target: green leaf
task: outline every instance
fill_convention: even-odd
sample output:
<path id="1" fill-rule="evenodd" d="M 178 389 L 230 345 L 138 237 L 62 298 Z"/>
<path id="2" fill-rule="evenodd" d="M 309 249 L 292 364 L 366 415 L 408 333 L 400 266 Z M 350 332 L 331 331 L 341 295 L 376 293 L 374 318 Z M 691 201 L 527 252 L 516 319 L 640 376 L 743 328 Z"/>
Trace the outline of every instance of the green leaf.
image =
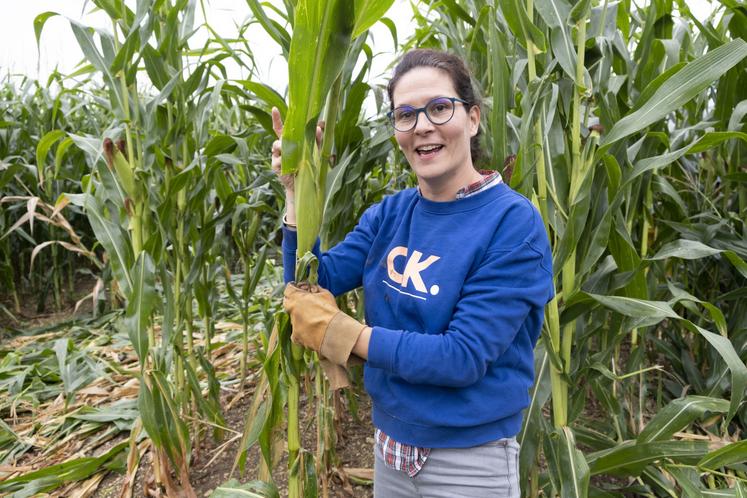
<path id="1" fill-rule="evenodd" d="M 727 445 L 709 453 L 702 458 L 698 463 L 698 467 L 705 471 L 712 470 L 716 470 L 723 467 L 727 467 L 734 464 L 740 464 L 747 461 L 747 440 L 742 440 Z"/>
<path id="2" fill-rule="evenodd" d="M 685 104 L 747 56 L 747 43 L 739 38 L 729 43 L 712 50 L 689 63 L 663 83 L 645 105 L 639 109 L 617 121 L 609 133 L 604 136 L 597 153 L 602 154 L 614 143 L 625 137 L 641 130 L 661 119 L 671 112 Z"/>
<path id="3" fill-rule="evenodd" d="M 693 421 L 701 417 L 707 412 L 716 413 L 726 413 L 729 409 L 729 404 L 726 400 L 701 396 L 689 396 L 676 399 L 659 411 L 638 436 L 637 441 L 641 443 L 668 439 L 677 432 L 685 428 Z"/>
<path id="4" fill-rule="evenodd" d="M 587 294 L 591 297 L 606 307 L 624 315 L 635 318 L 657 318 L 661 319 L 670 318 L 681 318 L 674 311 L 667 302 L 646 300 L 619 296 L 605 296 L 594 294 Z"/>
<path id="5" fill-rule="evenodd" d="M 530 392 L 530 401 L 525 413 L 521 431 L 517 437 L 520 447 L 520 460 L 521 482 L 528 482 L 529 472 L 536 461 L 543 429 L 541 419 L 543 417 L 542 410 L 551 395 L 551 384 L 550 375 L 551 363 L 544 343 L 540 343 L 535 350 L 535 362 L 536 380 Z"/>
<path id="6" fill-rule="evenodd" d="M 575 48 L 567 22 L 569 18 L 571 7 L 565 0 L 537 0 L 535 4 L 538 12 L 544 21 L 551 29 L 551 34 L 552 50 L 560 65 L 571 80 L 575 81 L 576 77 L 576 61 L 577 57 Z"/>
<path id="7" fill-rule="evenodd" d="M 255 18 L 265 30 L 269 36 L 275 40 L 281 47 L 284 54 L 287 54 L 290 49 L 290 37 L 287 32 L 269 18 L 258 0 L 246 0 L 248 5 L 255 17 Z"/>
<path id="8" fill-rule="evenodd" d="M 155 289 L 155 267 L 148 252 L 142 251 L 131 271 L 133 283 L 128 299 L 125 321 L 127 325 L 128 333 L 133 346 L 140 360 L 141 368 L 145 368 L 145 362 L 149 349 L 149 342 L 147 330 L 150 321 L 150 317 L 156 306 L 158 296 Z"/>
<path id="9" fill-rule="evenodd" d="M 75 20 L 69 19 L 70 24 L 74 35 L 85 57 L 103 76 L 106 84 L 114 98 L 114 110 L 124 116 L 124 101 L 121 86 L 119 80 L 114 77 L 105 58 L 96 46 L 92 33 L 93 29 L 83 25 Z M 104 47 L 108 44 L 112 44 L 111 34 L 99 32 L 99 36 Z"/>
<path id="10" fill-rule="evenodd" d="M 552 466 L 557 473 L 561 488 L 560 493 L 561 498 L 584 498 L 588 495 L 589 477 L 589 467 L 583 453 L 576 448 L 575 440 L 572 430 L 567 426 L 552 432 L 549 436 L 549 441 L 552 448 L 548 457 Z"/>
<path id="11" fill-rule="evenodd" d="M 39 57 L 40 43 L 40 39 L 43 28 L 46 22 L 52 17 L 61 15 L 57 13 L 52 11 L 47 11 L 36 16 L 33 22 L 35 35 L 37 46 L 37 52 Z"/>
<path id="12" fill-rule="evenodd" d="M 127 296 L 131 291 L 133 283 L 130 274 L 133 258 L 131 246 L 125 237 L 120 226 L 116 225 L 104 217 L 105 210 L 99 201 L 92 195 L 86 193 L 84 203 L 89 222 L 97 239 L 105 249 L 109 258 L 113 273 L 116 278 L 123 293 Z"/>
<path id="13" fill-rule="evenodd" d="M 355 0 L 355 23 L 352 32 L 352 39 L 356 38 L 368 29 L 383 17 L 392 5 L 395 0 Z"/>
<path id="14" fill-rule="evenodd" d="M 236 82 L 240 84 L 246 89 L 253 94 L 259 99 L 267 104 L 271 107 L 277 107 L 280 111 L 283 117 L 287 112 L 287 106 L 282 96 L 271 87 L 268 85 L 247 80 L 240 80 Z"/>
<path id="15" fill-rule="evenodd" d="M 214 437 L 218 440 L 222 439 L 223 435 L 223 431 L 222 427 L 226 425 L 222 414 L 220 404 L 216 400 L 211 397 L 206 398 L 203 394 L 201 385 L 197 376 L 189 361 L 186 360 L 183 362 L 190 388 L 198 405 L 199 412 L 211 422 L 218 427 L 214 427 Z"/>
<path id="16" fill-rule="evenodd" d="M 59 130 L 53 130 L 48 132 L 40 139 L 36 149 L 36 160 L 39 183 L 43 184 L 45 180 L 45 176 L 44 172 L 48 153 L 54 143 L 66 135 L 65 131 Z"/>
<path id="17" fill-rule="evenodd" d="M 509 154 L 507 140 L 507 114 L 512 95 L 507 76 L 510 72 L 507 58 L 506 45 L 503 33 L 499 31 L 494 20 L 497 16 L 495 5 L 491 5 L 487 18 L 489 26 L 489 70 L 492 87 L 492 104 L 489 117 L 489 123 L 493 144 L 493 164 L 501 164 Z"/>
<path id="18" fill-rule="evenodd" d="M 569 22 L 575 24 L 582 20 L 586 20 L 589 15 L 591 8 L 592 3 L 591 0 L 578 0 L 571 11 L 569 17 Z"/>
<path id="19" fill-rule="evenodd" d="M 55 155 L 55 172 L 54 177 L 58 178 L 63 165 L 64 156 L 69 148 L 74 142 L 71 137 L 67 137 L 61 141 L 57 148 Z"/>
<path id="20" fill-rule="evenodd" d="M 665 465 L 664 468 L 674 479 L 681 489 L 679 496 L 686 498 L 702 498 L 704 489 L 700 481 L 700 477 L 695 469 L 688 467 L 683 467 L 672 465 Z"/>
<path id="21" fill-rule="evenodd" d="M 39 493 L 50 491 L 66 483 L 83 480 L 103 469 L 103 466 L 121 452 L 125 450 L 129 443 L 125 441 L 114 446 L 107 452 L 97 457 L 86 457 L 70 460 L 60 464 L 53 465 L 7 480 L 0 482 L 0 492 L 20 492 L 13 496 L 29 496 Z"/>
<path id="22" fill-rule="evenodd" d="M 661 260 L 673 257 L 682 259 L 693 260 L 720 254 L 722 251 L 711 247 L 694 240 L 681 239 L 665 244 L 650 260 Z"/>
<path id="23" fill-rule="evenodd" d="M 545 37 L 542 31 L 534 25 L 531 19 L 529 19 L 524 3 L 519 0 L 507 0 L 500 3 L 507 23 L 519 43 L 526 48 L 528 42 L 533 43 L 537 49 L 541 52 L 545 51 L 546 47 Z"/>
<path id="24" fill-rule="evenodd" d="M 747 133 L 735 131 L 718 131 L 716 132 L 707 132 L 695 143 L 688 149 L 688 153 L 700 153 L 713 148 L 725 141 L 732 139 L 739 139 L 747 143 Z"/>
<path id="25" fill-rule="evenodd" d="M 728 338 L 711 332 L 700 327 L 688 320 L 681 319 L 683 325 L 691 331 L 699 334 L 705 338 L 718 353 L 728 366 L 731 373 L 731 398 L 730 407 L 725 422 L 727 425 L 736 413 L 745 395 L 745 391 L 747 388 L 747 367 Z"/>
<path id="26" fill-rule="evenodd" d="M 622 476 L 638 476 L 650 464 L 663 459 L 670 459 L 678 463 L 693 464 L 699 461 L 708 451 L 708 443 L 701 441 L 657 441 L 645 443 L 639 443 L 635 441 L 626 441 L 610 449 L 592 453 L 587 455 L 592 475 L 607 474 Z"/>
<path id="27" fill-rule="evenodd" d="M 718 254 L 722 254 L 728 259 L 741 275 L 747 278 L 747 263 L 733 251 L 729 250 L 722 250 L 711 247 L 698 241 L 686 239 L 680 239 L 666 244 L 649 260 L 661 260 L 669 258 L 677 258 L 689 260 L 693 260 L 713 256 Z"/>
<path id="28" fill-rule="evenodd" d="M 284 124 L 283 141 L 282 170 L 283 174 L 294 173 L 302 169 L 302 161 L 310 161 L 311 156 L 310 150 L 315 142 L 317 121 L 327 94 L 334 80 L 340 72 L 351 40 L 353 9 L 352 2 L 340 0 L 321 1 L 317 0 L 300 0 L 296 7 L 296 15 L 297 23 L 294 30 L 289 59 L 289 111 Z"/>

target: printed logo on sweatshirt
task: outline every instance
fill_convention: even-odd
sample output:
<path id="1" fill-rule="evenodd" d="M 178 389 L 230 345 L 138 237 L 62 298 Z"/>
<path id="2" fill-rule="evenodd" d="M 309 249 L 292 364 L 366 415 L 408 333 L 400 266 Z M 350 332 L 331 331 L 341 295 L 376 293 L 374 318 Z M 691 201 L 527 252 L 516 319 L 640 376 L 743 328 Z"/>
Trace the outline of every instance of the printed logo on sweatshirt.
<path id="1" fill-rule="evenodd" d="M 420 251 L 414 250 L 410 254 L 407 247 L 399 246 L 392 249 L 389 253 L 387 259 L 387 267 L 388 277 L 403 288 L 413 288 L 418 292 L 435 296 L 439 293 L 440 289 L 438 285 L 427 286 L 421 274 L 441 257 L 433 255 L 425 257 Z M 416 295 L 404 291 L 383 280 L 385 284 L 403 294 L 420 299 L 425 300 L 425 297 Z M 395 268 L 395 261 L 399 258 L 406 258 L 404 269 L 401 274 Z"/>

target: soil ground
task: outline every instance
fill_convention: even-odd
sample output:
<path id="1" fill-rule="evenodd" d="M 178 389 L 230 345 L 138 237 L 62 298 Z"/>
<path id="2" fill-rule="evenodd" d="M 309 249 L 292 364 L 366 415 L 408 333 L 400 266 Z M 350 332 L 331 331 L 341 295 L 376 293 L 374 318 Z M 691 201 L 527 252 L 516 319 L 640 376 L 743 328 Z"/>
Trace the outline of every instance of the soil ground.
<path id="1" fill-rule="evenodd" d="M 336 451 L 341 466 L 332 470 L 329 476 L 329 497 L 364 498 L 373 496 L 372 485 L 353 482 L 362 469 L 373 471 L 373 427 L 370 420 L 370 399 L 363 393 L 359 401 L 359 421 L 355 420 L 348 410 L 342 409 Z M 236 439 L 226 446 L 221 443 L 215 443 L 209 435 L 193 453 L 194 460 L 191 472 L 191 483 L 199 497 L 208 497 L 216 487 L 234 477 L 243 483 L 256 479 L 260 457 L 257 445 L 250 451 L 246 471 L 243 476 L 237 472 L 231 473 L 240 442 Z M 302 446 L 311 453 L 316 447 L 315 409 L 302 398 L 301 407 Z M 250 388 L 244 397 L 224 413 L 228 429 L 239 432 L 244 430 L 245 417 L 251 403 L 252 393 Z M 110 473 L 92 496 L 96 498 L 118 498 L 126 477 L 120 474 Z M 149 496 L 144 490 L 144 484 L 153 481 L 150 472 L 150 457 L 146 456 L 139 469 L 133 494 L 134 497 Z M 273 478 L 278 486 L 281 497 L 287 496 L 287 450 L 273 472 Z M 352 480 L 347 475 L 351 468 Z"/>
<path id="2" fill-rule="evenodd" d="M 222 400 L 227 429 L 224 441 L 216 443 L 208 434 L 193 452 L 193 460 L 190 472 L 192 485 L 198 497 L 208 497 L 216 487 L 233 478 L 243 483 L 256 480 L 260 457 L 257 444 L 251 449 L 244 475 L 232 471 L 239 444 L 239 435 L 244 429 L 246 415 L 252 400 L 255 387 L 249 383 L 240 399 L 235 400 L 235 392 L 226 393 Z M 373 467 L 373 429 L 370 418 L 370 400 L 363 390 L 356 394 L 358 398 L 358 421 L 353 417 L 346 405 L 345 396 L 339 396 L 342 407 L 338 424 L 336 452 L 339 464 L 331 470 L 328 476 L 330 497 L 344 497 L 361 498 L 373 496 L 372 487 L 365 477 L 372 477 Z M 11 330 L 25 330 L 54 324 L 90 314 L 92 301 L 87 300 L 74 312 L 75 302 L 90 292 L 95 284 L 94 279 L 77 281 L 75 292 L 64 299 L 62 311 L 50 311 L 55 308 L 50 296 L 47 300 L 45 313 L 36 313 L 37 302 L 32 295 L 20 295 L 21 311 L 15 313 L 15 321 L 6 315 L 0 313 L 0 328 Z M 301 395 L 301 431 L 303 448 L 312 453 L 316 447 L 316 422 L 315 405 Z M 109 472 L 91 494 L 83 495 L 99 498 L 118 498 L 126 481 L 124 474 Z M 149 496 L 153 481 L 150 451 L 140 463 L 132 496 L 137 498 Z M 287 496 L 287 450 L 283 449 L 283 458 L 273 471 L 273 478 L 279 489 L 280 497 Z M 10 310 L 15 310 L 10 296 L 0 296 L 0 302 Z M 107 448 L 125 439 L 124 435 L 106 444 Z"/>

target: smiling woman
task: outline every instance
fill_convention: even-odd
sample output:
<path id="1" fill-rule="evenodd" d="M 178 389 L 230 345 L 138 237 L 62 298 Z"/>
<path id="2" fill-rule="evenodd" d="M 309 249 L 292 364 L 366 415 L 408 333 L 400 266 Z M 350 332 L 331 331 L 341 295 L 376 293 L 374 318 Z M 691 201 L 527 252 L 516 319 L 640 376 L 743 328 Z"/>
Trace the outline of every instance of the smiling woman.
<path id="1" fill-rule="evenodd" d="M 480 109 L 467 69 L 461 60 L 448 54 L 427 50 L 412 50 L 404 56 L 387 88 L 392 109 L 393 124 L 397 141 L 415 174 L 423 196 L 433 201 L 445 201 L 453 199 L 460 188 L 480 180 L 480 174 L 474 168 L 474 161 L 479 153 L 479 137 Z M 442 119 L 434 120 L 427 108 L 438 112 Z M 423 112 L 428 119 L 418 119 L 421 111 L 413 108 L 422 105 Z M 461 109 L 455 109 L 455 102 L 462 102 Z M 412 124 L 408 127 L 403 126 L 409 119 Z"/>
<path id="2" fill-rule="evenodd" d="M 543 307 L 554 295 L 549 244 L 542 220 L 530 202 L 503 183 L 499 173 L 476 171 L 473 163 L 481 113 L 465 63 L 454 54 L 421 48 L 404 54 L 388 87 L 392 110 L 389 114 L 396 139 L 417 178 L 418 186 L 387 197 L 367 210 L 354 230 L 342 242 L 325 253 L 319 253 L 319 286 L 287 284 L 284 303 L 293 323 L 293 340 L 344 367 L 357 358 L 365 361 L 365 386 L 373 402 L 373 422 L 376 428 L 374 491 L 375 497 L 438 496 L 520 496 L 517 435 L 533 381 L 533 350 L 543 322 Z M 334 297 L 361 286 L 365 292 L 365 325 L 339 311 Z M 297 235 L 291 226 L 285 226 L 283 245 L 286 282 L 293 279 Z M 274 148 L 273 154 L 276 164 L 281 150 Z M 296 218 L 289 203 L 288 219 Z"/>

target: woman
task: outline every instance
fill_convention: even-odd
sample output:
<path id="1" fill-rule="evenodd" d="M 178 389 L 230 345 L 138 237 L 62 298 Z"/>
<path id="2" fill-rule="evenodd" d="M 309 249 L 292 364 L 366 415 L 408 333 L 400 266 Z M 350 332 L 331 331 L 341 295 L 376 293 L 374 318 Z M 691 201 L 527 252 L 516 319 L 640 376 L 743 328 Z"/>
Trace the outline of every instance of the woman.
<path id="1" fill-rule="evenodd" d="M 533 349 L 542 327 L 544 306 L 553 296 L 551 253 L 541 218 L 530 202 L 503 183 L 499 174 L 474 169 L 481 112 L 465 63 L 456 56 L 439 51 L 416 49 L 404 54 L 387 88 L 395 137 L 416 176 L 419 187 L 402 191 L 369 208 L 345 240 L 319 257 L 319 290 L 287 285 L 284 303 L 293 323 L 293 339 L 339 365 L 345 365 L 352 353 L 366 361 L 363 381 L 373 403 L 373 422 L 376 428 L 374 495 L 378 497 L 519 497 L 517 438 L 533 381 Z M 365 290 L 365 325 L 339 311 L 333 297 L 360 286 Z M 292 279 L 295 257 L 294 211 L 291 184 L 285 179 L 290 192 L 285 221 L 283 248 L 287 279 Z M 273 168 L 280 169 L 280 143 L 273 145 Z M 281 129 L 278 112 L 274 111 L 277 130 Z"/>

